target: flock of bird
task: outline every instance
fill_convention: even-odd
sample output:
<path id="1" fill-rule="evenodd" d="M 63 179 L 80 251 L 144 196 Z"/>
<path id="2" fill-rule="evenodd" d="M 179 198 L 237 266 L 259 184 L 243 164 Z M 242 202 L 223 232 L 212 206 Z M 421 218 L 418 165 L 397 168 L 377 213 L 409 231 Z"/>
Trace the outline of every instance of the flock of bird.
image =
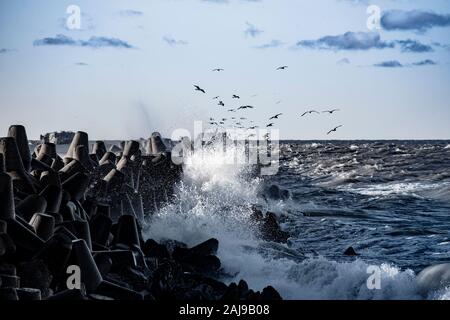
<path id="1" fill-rule="evenodd" d="M 233 127 L 241 129 L 253 130 L 260 127 L 254 125 L 247 127 L 243 126 L 242 121 L 247 120 L 247 118 L 243 117 L 234 117 L 234 116 L 229 119 L 227 118 L 217 119 L 211 118 L 209 120 L 209 124 L 217 126 L 221 125 L 225 125 L 227 120 L 234 120 L 234 125 Z M 307 115 L 324 113 L 333 114 L 336 112 L 340 111 L 340 109 L 332 109 L 326 110 L 320 112 L 315 110 L 309 110 L 300 115 L 301 118 Z M 250 109 L 254 109 L 254 106 L 248 105 L 243 105 L 236 108 L 226 110 L 229 112 L 235 113 L 240 110 Z M 270 122 L 270 120 L 278 120 L 284 113 L 279 113 L 274 115 L 269 118 L 269 122 L 266 126 L 266 128 L 272 127 L 276 124 L 274 122 Z M 220 96 L 215 96 L 212 100 L 218 100 L 218 105 L 221 107 L 225 107 L 225 104 L 223 100 L 220 100 Z M 194 85 L 195 91 L 202 92 L 200 93 L 206 94 L 206 90 L 202 88 L 198 85 Z M 327 135 L 337 131 L 337 130 L 344 125 L 338 125 L 332 129 L 327 132 Z M 289 67 L 285 65 L 276 68 L 277 71 L 281 70 L 285 70 Z M 231 98 L 237 100 L 241 98 L 238 94 L 233 94 Z M 211 71 L 216 72 L 221 72 L 225 70 L 222 68 L 216 68 Z M 270 138 L 269 132 L 264 135 L 265 140 Z M 276 104 L 280 104 L 282 102 L 277 100 Z M 254 136 L 256 135 L 252 134 L 247 137 Z M 255 97 L 258 95 L 255 94 L 251 97 Z M 251 120 L 250 123 L 254 123 Z"/>

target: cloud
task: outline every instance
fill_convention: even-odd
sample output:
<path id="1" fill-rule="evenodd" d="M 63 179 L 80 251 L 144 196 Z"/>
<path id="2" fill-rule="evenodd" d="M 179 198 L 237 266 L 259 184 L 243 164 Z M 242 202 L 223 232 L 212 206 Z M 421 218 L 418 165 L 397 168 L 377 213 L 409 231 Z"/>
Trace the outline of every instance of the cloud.
<path id="1" fill-rule="evenodd" d="M 441 27 L 450 26 L 450 14 L 439 14 L 429 11 L 414 10 L 408 11 L 394 10 L 384 12 L 381 18 L 381 23 L 382 27 L 386 30 L 415 30 L 420 32 L 424 32 L 434 27 Z"/>
<path id="2" fill-rule="evenodd" d="M 202 0 L 203 2 L 218 3 L 223 3 L 221 4 L 229 3 L 229 1 L 227 0 Z"/>
<path id="3" fill-rule="evenodd" d="M 338 65 L 343 65 L 350 64 L 350 60 L 347 58 L 343 58 L 339 60 L 335 63 Z"/>
<path id="4" fill-rule="evenodd" d="M 316 40 L 304 40 L 297 42 L 296 47 L 301 48 L 332 50 L 361 50 L 378 49 L 391 48 L 396 47 L 394 43 L 381 40 L 380 35 L 374 32 L 350 32 L 350 31 L 341 35 L 325 36 Z"/>
<path id="5" fill-rule="evenodd" d="M 422 66 L 430 65 L 434 65 L 438 64 L 434 61 L 429 59 L 425 59 L 427 60 L 424 60 L 413 63 L 414 66 Z"/>
<path id="6" fill-rule="evenodd" d="M 245 31 L 244 32 L 247 37 L 251 37 L 254 38 L 258 36 L 264 32 L 264 31 L 259 29 L 250 23 L 248 22 L 246 22 L 247 27 Z"/>
<path id="7" fill-rule="evenodd" d="M 425 59 L 427 60 L 424 60 L 407 64 L 403 64 L 396 60 L 384 61 L 373 65 L 374 67 L 393 68 L 414 67 L 436 65 L 438 64 L 434 61 L 429 59 Z"/>
<path id="8" fill-rule="evenodd" d="M 100 48 L 109 47 L 130 49 L 134 47 L 125 41 L 115 38 L 103 37 L 93 36 L 87 40 L 76 40 L 70 37 L 60 34 L 54 37 L 47 37 L 42 39 L 38 39 L 33 42 L 33 46 L 76 46 L 81 47 Z"/>
<path id="9" fill-rule="evenodd" d="M 259 49 L 263 49 L 276 48 L 282 46 L 284 43 L 282 41 L 274 39 L 268 43 L 267 43 L 260 45 L 254 47 L 254 48 Z"/>
<path id="10" fill-rule="evenodd" d="M 0 54 L 4 54 L 9 53 L 14 51 L 16 50 L 4 48 L 0 48 Z"/>
<path id="11" fill-rule="evenodd" d="M 171 46 L 180 45 L 186 45 L 189 43 L 186 41 L 182 40 L 178 40 L 172 37 L 168 36 L 165 36 L 162 38 L 164 42 L 165 42 Z"/>
<path id="12" fill-rule="evenodd" d="M 420 53 L 433 51 L 433 48 L 429 45 L 424 44 L 416 40 L 409 39 L 403 40 L 385 41 L 381 39 L 379 33 L 373 32 L 350 32 L 350 31 L 341 35 L 327 36 L 314 40 L 305 40 L 299 41 L 296 45 L 297 48 L 303 48 L 327 50 L 332 50 L 336 51 L 343 50 L 360 50 L 381 49 L 394 48 L 399 45 L 401 52 L 409 52 Z"/>
<path id="13" fill-rule="evenodd" d="M 374 64 L 373 66 L 377 67 L 392 68 L 399 68 L 404 66 L 398 61 L 396 60 L 391 60 L 389 61 L 385 61 L 378 63 Z"/>
<path id="14" fill-rule="evenodd" d="M 141 11 L 137 10 L 133 10 L 127 9 L 129 10 L 122 10 L 118 13 L 122 16 L 129 17 L 142 16 L 144 13 Z"/>
<path id="15" fill-rule="evenodd" d="M 433 49 L 430 45 L 426 45 L 419 42 L 415 40 L 408 39 L 406 40 L 396 40 L 396 42 L 400 45 L 402 53 L 403 52 L 414 52 L 418 53 L 423 52 L 429 52 L 433 51 Z"/>

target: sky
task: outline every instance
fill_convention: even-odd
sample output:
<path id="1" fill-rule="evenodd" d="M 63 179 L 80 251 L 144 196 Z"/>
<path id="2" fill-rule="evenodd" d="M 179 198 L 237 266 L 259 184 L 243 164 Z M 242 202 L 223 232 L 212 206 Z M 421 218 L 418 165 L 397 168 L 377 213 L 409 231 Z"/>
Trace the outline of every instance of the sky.
<path id="1" fill-rule="evenodd" d="M 282 0 L 130 0 L 62 1 L 0 0 L 0 129 L 5 135 L 10 124 L 26 125 L 29 138 L 36 139 L 43 133 L 64 130 L 87 131 L 92 139 L 133 139 L 149 137 L 154 130 L 168 137 L 178 128 L 193 130 L 194 121 L 205 121 L 205 128 L 210 117 L 216 119 L 245 117 L 244 126 L 258 125 L 264 127 L 271 121 L 282 139 L 450 139 L 450 0 L 320 0 L 314 1 Z M 340 110 L 332 114 L 312 114 L 301 117 L 302 112 L 313 109 L 320 111 L 335 108 Z M 74 12 L 66 9 L 74 5 L 80 9 L 80 29 L 73 22 Z M 226 110 L 249 104 L 255 107 L 234 113 Z M 278 120 L 267 120 L 276 113 L 283 113 Z M 226 106 L 219 106 L 215 96 L 219 96 Z M 335 132 L 327 136 L 328 130 L 343 125 Z M 195 91 L 194 85 L 198 85 L 207 92 Z M 241 99 L 232 99 L 233 94 L 239 95 Z M 289 66 L 283 70 L 275 70 L 281 66 Z"/>

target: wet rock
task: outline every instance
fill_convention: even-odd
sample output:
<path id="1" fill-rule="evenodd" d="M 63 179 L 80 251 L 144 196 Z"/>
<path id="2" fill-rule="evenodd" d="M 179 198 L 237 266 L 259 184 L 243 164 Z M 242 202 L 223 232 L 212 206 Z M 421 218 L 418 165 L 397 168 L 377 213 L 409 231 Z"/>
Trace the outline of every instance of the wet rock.
<path id="1" fill-rule="evenodd" d="M 47 298 L 52 292 L 50 288 L 52 280 L 52 275 L 45 263 L 41 260 L 34 260 L 29 262 L 25 262 L 19 265 L 18 274 L 21 279 L 21 286 L 24 287 L 35 288 L 40 290 L 43 298 Z"/>
<path id="2" fill-rule="evenodd" d="M 264 240 L 271 241 L 279 242 L 282 243 L 286 243 L 289 237 L 288 233 L 281 230 L 276 218 L 276 214 L 268 212 L 262 222 L 261 227 L 261 232 Z"/>
<path id="3" fill-rule="evenodd" d="M 344 255 L 349 256 L 356 256 L 358 255 L 354 249 L 354 248 L 350 246 L 351 247 L 349 247 L 344 251 Z"/>
<path id="4" fill-rule="evenodd" d="M 158 244 L 155 240 L 151 239 L 148 239 L 145 243 L 142 249 L 146 257 L 152 257 L 160 259 L 166 259 L 170 258 L 170 256 L 169 252 L 166 247 L 166 246 Z"/>
<path id="5" fill-rule="evenodd" d="M 271 286 L 268 286 L 264 288 L 261 294 L 262 301 L 263 300 L 273 301 L 278 300 L 282 300 L 282 298 L 278 292 Z"/>
<path id="6" fill-rule="evenodd" d="M 41 291 L 39 289 L 31 288 L 18 288 L 20 289 L 16 289 L 17 294 L 20 301 L 38 301 L 42 299 L 41 295 Z"/>
<path id="7" fill-rule="evenodd" d="M 18 301 L 19 299 L 17 293 L 16 288 L 0 288 L 0 301 Z"/>
<path id="8" fill-rule="evenodd" d="M 200 255 L 215 255 L 217 252 L 219 244 L 219 240 L 212 238 L 208 240 L 191 248 L 189 252 Z"/>

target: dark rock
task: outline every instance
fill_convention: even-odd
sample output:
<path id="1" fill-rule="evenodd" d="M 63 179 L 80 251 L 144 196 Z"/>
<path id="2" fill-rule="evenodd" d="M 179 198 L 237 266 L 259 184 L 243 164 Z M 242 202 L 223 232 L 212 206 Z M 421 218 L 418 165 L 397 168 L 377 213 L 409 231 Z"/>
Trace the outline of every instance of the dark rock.
<path id="1" fill-rule="evenodd" d="M 268 212 L 262 223 L 261 228 L 262 235 L 264 240 L 269 241 L 273 241 L 282 243 L 286 243 L 289 237 L 288 233 L 281 230 L 277 221 L 276 218 L 275 214 L 273 213 Z"/>
<path id="2" fill-rule="evenodd" d="M 19 299 L 17 293 L 16 288 L 0 288 L 0 301 L 18 301 Z"/>
<path id="3" fill-rule="evenodd" d="M 31 219 L 30 221 L 30 225 L 35 229 L 36 233 L 39 237 L 45 241 L 46 241 L 52 237 L 54 232 L 55 224 L 55 219 L 53 216 L 41 213 L 35 213 Z"/>
<path id="4" fill-rule="evenodd" d="M 27 222 L 30 221 L 30 220 L 35 213 L 44 212 L 46 212 L 47 204 L 47 202 L 44 197 L 36 194 L 34 194 L 29 196 L 20 202 L 19 203 L 16 208 L 17 213 L 23 217 Z"/>
<path id="5" fill-rule="evenodd" d="M 225 301 L 236 301 L 240 300 L 240 295 L 238 285 L 237 287 L 236 283 L 232 282 L 228 287 L 226 291 L 220 300 Z"/>
<path id="6" fill-rule="evenodd" d="M 97 214 L 92 217 L 93 218 L 89 221 L 90 227 L 91 237 L 92 241 L 103 246 L 107 244 L 109 238 L 112 225 L 112 220 L 107 216 L 103 214 Z"/>
<path id="7" fill-rule="evenodd" d="M 56 294 L 47 298 L 46 300 L 55 301 L 63 300 L 66 301 L 70 301 L 87 300 L 86 292 L 84 288 L 80 289 L 73 289 L 69 290 L 69 289 L 59 292 Z"/>
<path id="8" fill-rule="evenodd" d="M 39 289 L 31 288 L 18 288 L 20 289 L 16 289 L 17 294 L 20 301 L 38 301 L 42 299 L 41 295 L 41 291 Z"/>
<path id="9" fill-rule="evenodd" d="M 350 246 L 351 247 L 347 248 L 344 252 L 344 255 L 350 256 L 354 256 L 358 255 L 354 249 L 354 248 Z"/>
<path id="10" fill-rule="evenodd" d="M 171 256 L 170 255 L 166 247 L 166 246 L 158 244 L 155 240 L 151 239 L 148 239 L 145 243 L 142 249 L 146 257 L 152 257 L 160 259 L 167 259 Z"/>
<path id="11" fill-rule="evenodd" d="M 191 252 L 195 254 L 202 255 L 215 255 L 217 252 L 219 244 L 219 240 L 212 238 L 208 240 L 191 248 L 190 251 Z"/>
<path id="12" fill-rule="evenodd" d="M 114 299 L 123 300 L 143 300 L 143 295 L 137 292 L 132 290 L 115 284 L 107 281 L 103 281 L 99 286 L 95 292 L 95 293 L 103 295 L 110 297 Z"/>
<path id="13" fill-rule="evenodd" d="M 51 213 L 58 213 L 60 210 L 61 205 L 62 201 L 62 189 L 56 185 L 48 185 L 40 194 L 40 196 L 44 198 L 46 201 L 47 206 L 46 207 L 45 212 Z M 34 213 L 39 212 L 43 212 L 45 211 L 37 211 Z"/>
<path id="14" fill-rule="evenodd" d="M 113 242 L 118 243 L 125 244 L 129 246 L 135 245 L 136 246 L 140 246 L 139 234 L 135 217 L 131 215 L 122 215 L 119 219 L 117 225 L 117 233 Z"/>
<path id="15" fill-rule="evenodd" d="M 25 262 L 19 265 L 18 274 L 21 279 L 21 286 L 26 287 L 40 289 L 42 297 L 47 298 L 52 292 L 50 288 L 52 280 L 52 275 L 45 263 L 41 260 L 34 260 L 29 262 Z"/>
<path id="16" fill-rule="evenodd" d="M 282 298 L 278 292 L 271 286 L 268 286 L 264 288 L 261 294 L 261 298 L 264 300 L 273 301 L 278 300 L 282 300 Z"/>
<path id="17" fill-rule="evenodd" d="M 8 133 L 8 137 L 11 137 L 15 139 L 20 155 L 23 166 L 26 171 L 30 171 L 31 167 L 31 155 L 26 132 L 25 127 L 21 125 L 13 125 L 9 127 Z"/>

